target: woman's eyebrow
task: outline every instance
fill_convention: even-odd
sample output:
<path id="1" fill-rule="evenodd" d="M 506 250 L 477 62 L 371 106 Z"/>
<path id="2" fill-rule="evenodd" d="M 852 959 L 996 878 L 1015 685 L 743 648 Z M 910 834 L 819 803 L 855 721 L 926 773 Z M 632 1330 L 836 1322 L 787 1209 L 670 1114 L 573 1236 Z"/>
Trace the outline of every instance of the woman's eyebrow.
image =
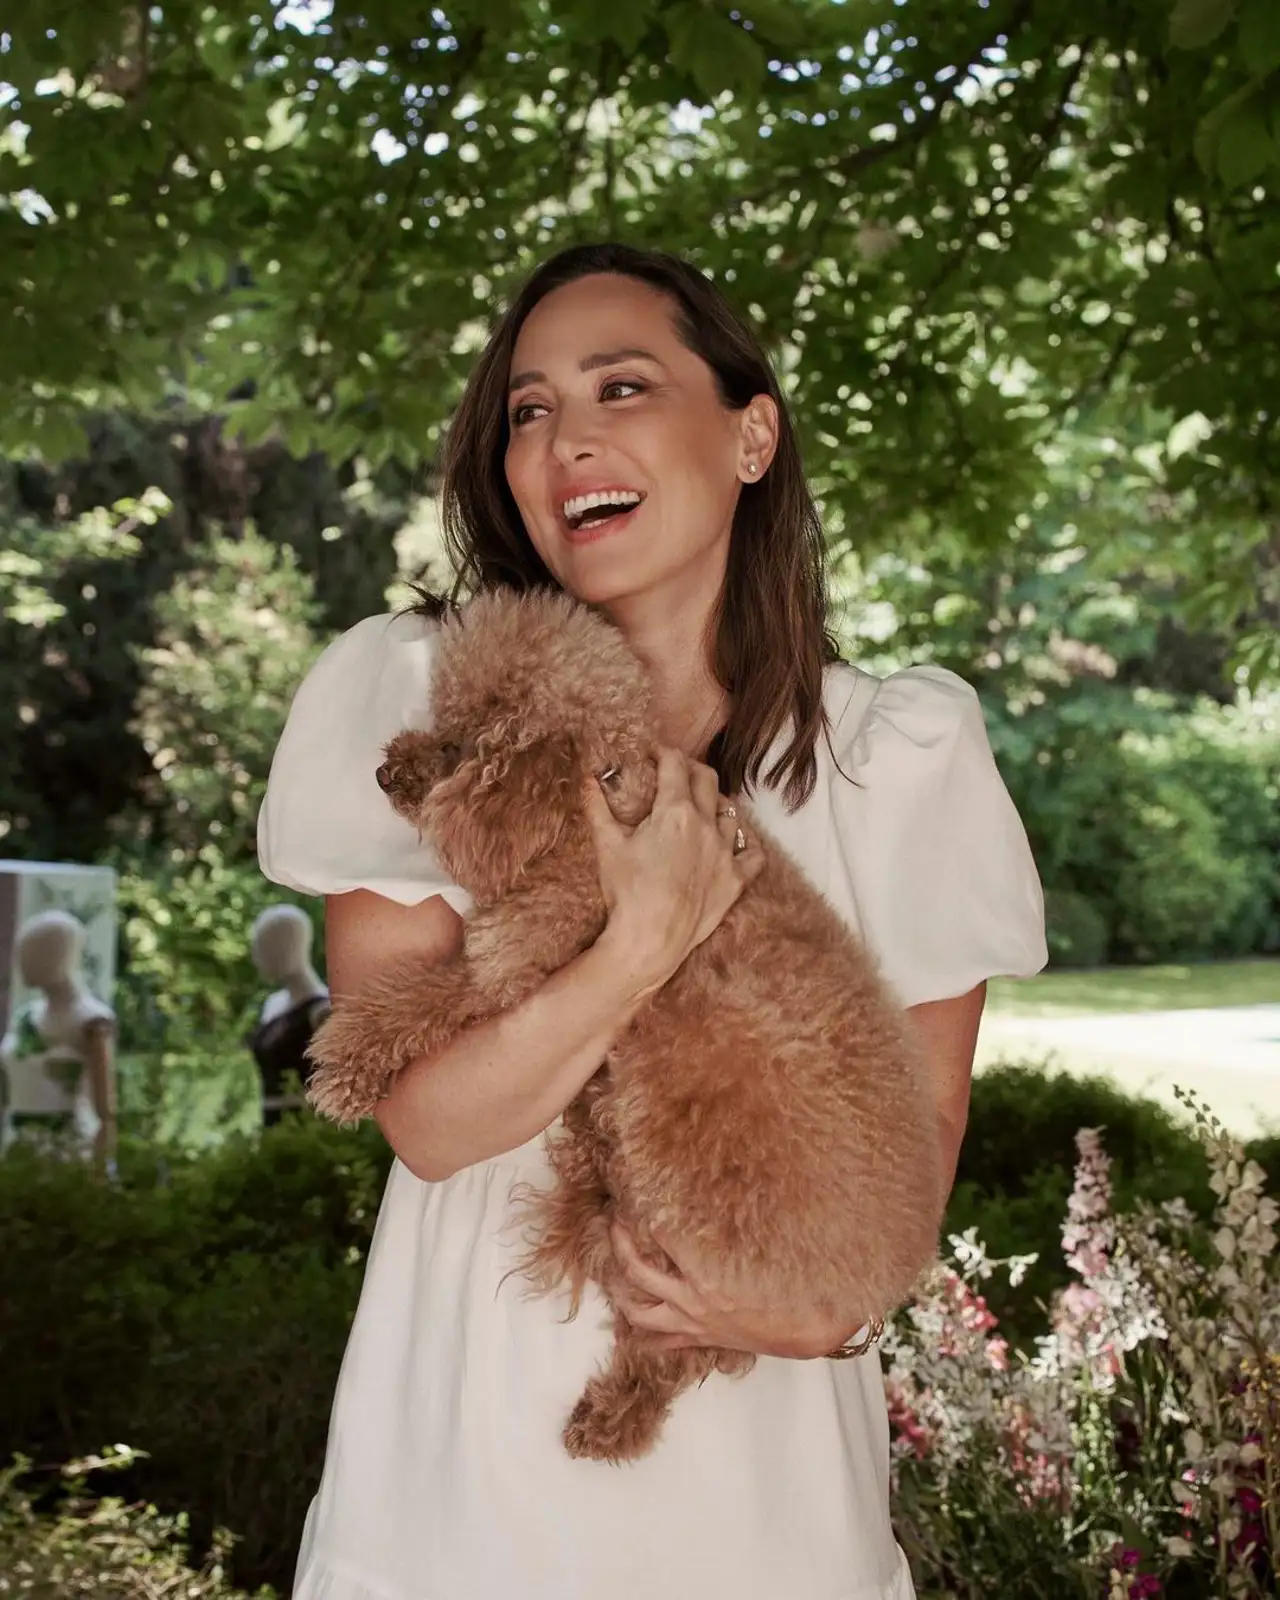
<path id="1" fill-rule="evenodd" d="M 635 347 L 627 347 L 611 351 L 595 353 L 584 358 L 579 365 L 581 372 L 587 372 L 628 360 L 643 360 L 658 364 L 658 358 L 648 351 Z M 545 373 L 538 369 L 531 369 L 514 375 L 511 379 L 508 387 L 509 393 L 534 383 L 547 381 Z"/>

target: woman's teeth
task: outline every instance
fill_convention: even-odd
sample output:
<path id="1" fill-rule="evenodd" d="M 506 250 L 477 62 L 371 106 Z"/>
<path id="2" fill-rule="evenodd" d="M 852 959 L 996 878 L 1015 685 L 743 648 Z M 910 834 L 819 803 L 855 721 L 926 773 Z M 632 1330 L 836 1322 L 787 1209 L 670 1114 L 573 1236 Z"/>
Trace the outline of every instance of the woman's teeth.
<path id="1" fill-rule="evenodd" d="M 578 496 L 565 502 L 562 509 L 566 522 L 575 529 L 589 522 L 597 522 L 619 513 L 633 510 L 641 503 L 643 496 L 633 491 L 605 491 Z"/>

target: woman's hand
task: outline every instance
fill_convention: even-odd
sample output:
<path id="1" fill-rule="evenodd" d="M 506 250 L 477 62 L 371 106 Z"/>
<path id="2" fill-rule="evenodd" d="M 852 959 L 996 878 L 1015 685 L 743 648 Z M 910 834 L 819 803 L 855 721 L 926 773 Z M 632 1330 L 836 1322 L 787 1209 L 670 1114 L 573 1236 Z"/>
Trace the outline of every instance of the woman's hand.
<path id="1" fill-rule="evenodd" d="M 720 795 L 714 770 L 666 747 L 658 754 L 656 794 L 650 816 L 633 828 L 615 820 L 596 778 L 588 779 L 585 808 L 595 838 L 601 886 L 610 920 L 602 937 L 614 945 L 634 974 L 639 991 L 648 994 L 662 987 L 696 946 L 710 935 L 763 864 L 761 852 L 728 800 Z M 736 849 L 740 832 L 746 848 Z"/>
<path id="2" fill-rule="evenodd" d="M 627 1284 L 613 1291 L 614 1300 L 630 1324 L 660 1336 L 653 1341 L 660 1349 L 710 1347 L 797 1359 L 813 1359 L 826 1355 L 858 1331 L 815 1318 L 800 1319 L 794 1311 L 782 1313 L 733 1303 L 727 1297 L 698 1287 L 686 1277 L 673 1275 L 644 1263 L 628 1231 L 616 1221 L 610 1230 L 613 1247 Z M 664 1240 L 656 1240 L 678 1266 L 678 1256 Z"/>

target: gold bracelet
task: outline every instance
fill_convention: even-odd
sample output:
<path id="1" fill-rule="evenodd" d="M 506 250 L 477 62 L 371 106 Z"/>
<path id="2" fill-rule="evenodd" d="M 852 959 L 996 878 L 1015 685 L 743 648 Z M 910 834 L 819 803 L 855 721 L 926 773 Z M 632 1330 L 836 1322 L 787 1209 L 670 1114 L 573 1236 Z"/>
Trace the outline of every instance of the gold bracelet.
<path id="1" fill-rule="evenodd" d="M 867 1353 L 881 1338 L 885 1326 L 883 1318 L 875 1318 L 867 1326 L 867 1331 L 863 1337 L 855 1341 L 851 1338 L 839 1347 L 826 1353 L 826 1359 L 839 1360 L 855 1358 Z"/>

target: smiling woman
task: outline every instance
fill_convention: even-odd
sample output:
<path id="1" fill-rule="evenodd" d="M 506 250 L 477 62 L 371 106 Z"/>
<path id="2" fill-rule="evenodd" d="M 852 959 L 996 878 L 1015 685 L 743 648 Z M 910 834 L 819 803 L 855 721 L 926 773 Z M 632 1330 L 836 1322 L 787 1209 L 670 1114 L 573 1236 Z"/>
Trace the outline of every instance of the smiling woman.
<path id="1" fill-rule="evenodd" d="M 586 796 L 608 922 L 596 942 L 517 1005 L 403 1068 L 376 1115 L 396 1154 L 333 1411 L 329 1453 L 299 1558 L 296 1600 L 709 1600 L 910 1600 L 912 1580 L 889 1523 L 888 1419 L 878 1363 L 860 1329 L 835 1325 L 810 1307 L 729 1303 L 680 1268 L 690 1242 L 664 1236 L 670 1269 L 643 1263 L 619 1230 L 613 1246 L 631 1284 L 625 1318 L 660 1341 L 759 1354 L 747 1378 L 717 1374 L 685 1397 L 654 1452 L 622 1469 L 570 1458 L 560 1444 L 565 1414 L 609 1348 L 604 1302 L 589 1284 L 576 1318 L 562 1301 L 522 1293 L 509 1199 L 515 1185 L 552 1183 L 544 1133 L 568 1112 L 638 1012 L 722 920 L 760 866 L 737 794 L 872 951 L 914 1024 L 928 1072 L 935 1145 L 921 1156 L 954 1168 L 986 978 L 1035 972 L 1045 960 L 1040 889 L 1021 826 L 994 768 L 976 695 L 949 672 L 919 667 L 882 681 L 837 660 L 827 632 L 821 530 L 779 385 L 754 335 L 699 272 L 671 257 L 609 244 L 566 251 L 537 272 L 501 321 L 469 382 L 446 447 L 442 510 L 465 592 L 554 585 L 609 616 L 647 665 L 661 738 L 658 796 L 646 821 L 623 829 L 595 789 Z M 392 961 L 446 962 L 462 947 L 470 901 L 377 787 L 385 745 L 403 728 L 429 722 L 432 659 L 444 602 L 426 597 L 415 613 L 367 619 L 332 645 L 296 694 L 258 826 L 262 866 L 276 881 L 326 896 L 327 953 L 336 1014 Z"/>
<path id="2" fill-rule="evenodd" d="M 727 791 L 758 778 L 769 750 L 789 799 L 801 800 L 813 786 L 813 751 L 822 728 L 823 672 L 837 651 L 825 628 L 825 553 L 821 524 L 806 482 L 793 423 L 774 373 L 757 340 L 706 278 L 679 259 L 613 244 L 564 251 L 536 272 L 516 298 L 478 362 L 451 428 L 445 451 L 442 519 L 461 590 L 554 583 L 610 611 L 669 689 L 672 742 L 707 717 L 709 695 L 728 694 L 715 709 L 714 763 Z M 636 509 L 596 523 L 570 501 L 628 490 Z M 643 619 L 670 610 L 681 620 L 679 658 L 670 658 L 671 635 L 647 649 Z"/>

